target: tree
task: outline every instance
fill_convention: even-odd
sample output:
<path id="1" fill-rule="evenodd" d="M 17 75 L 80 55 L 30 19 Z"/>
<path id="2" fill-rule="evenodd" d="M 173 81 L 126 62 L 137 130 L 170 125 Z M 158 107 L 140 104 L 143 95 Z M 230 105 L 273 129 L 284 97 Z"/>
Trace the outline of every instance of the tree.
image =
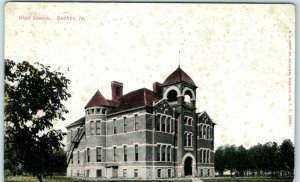
<path id="1" fill-rule="evenodd" d="M 280 157 L 283 163 L 283 169 L 290 173 L 292 175 L 293 175 L 294 165 L 294 147 L 291 141 L 292 140 L 287 139 L 283 141 L 279 148 L 280 152 Z"/>
<path id="2" fill-rule="evenodd" d="M 32 65 L 28 62 L 24 61 L 20 63 L 15 63 L 14 61 L 5 59 L 5 74 L 4 78 L 5 84 L 4 104 L 5 126 L 5 153 L 10 153 L 6 156 L 8 161 L 14 161 L 10 165 L 17 166 L 21 165 L 24 171 L 34 174 L 41 174 L 45 172 L 45 166 L 49 157 L 55 150 L 59 150 L 62 145 L 63 136 L 66 134 L 60 130 L 54 130 L 52 122 L 55 120 L 66 120 L 62 115 L 69 112 L 61 102 L 66 100 L 71 96 L 67 91 L 70 80 L 65 77 L 63 73 L 58 70 L 51 71 L 49 66 L 45 66 L 38 63 Z"/>
<path id="3" fill-rule="evenodd" d="M 236 157 L 236 147 L 235 145 L 227 146 L 229 145 L 225 146 L 224 150 L 224 154 L 225 164 L 226 169 L 230 170 L 231 176 L 232 174 L 236 169 L 236 162 L 237 164 Z"/>
<path id="4" fill-rule="evenodd" d="M 60 150 L 55 150 L 49 157 L 49 161 L 52 161 L 47 164 L 47 172 L 51 174 L 52 175 L 60 174 L 61 175 L 65 175 L 65 173 L 67 166 L 67 157 L 66 153 L 63 149 L 63 148 L 58 149 Z"/>
<path id="5" fill-rule="evenodd" d="M 245 174 L 246 169 L 247 171 L 247 162 L 248 164 L 247 157 L 247 151 L 243 145 L 242 145 L 238 147 L 236 153 L 236 169 L 239 173 L 239 175 L 244 176 Z"/>
<path id="6" fill-rule="evenodd" d="M 225 164 L 224 160 L 225 162 L 224 155 L 224 148 L 225 147 L 221 146 L 220 147 L 219 146 L 215 152 L 214 159 L 215 165 L 215 169 L 219 174 L 219 175 L 223 176 L 223 173 L 225 169 Z"/>
<path id="7" fill-rule="evenodd" d="M 276 170 L 276 161 L 277 161 L 276 157 L 276 153 L 278 149 L 277 143 L 275 142 L 268 142 L 263 145 L 263 150 L 265 165 L 265 170 L 267 171 L 271 171 L 272 175 Z"/>

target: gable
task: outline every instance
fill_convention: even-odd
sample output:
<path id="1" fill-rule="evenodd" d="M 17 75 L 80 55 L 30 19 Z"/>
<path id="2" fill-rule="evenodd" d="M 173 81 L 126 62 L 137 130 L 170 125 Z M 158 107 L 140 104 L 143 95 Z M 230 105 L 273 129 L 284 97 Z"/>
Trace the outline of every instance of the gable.
<path id="1" fill-rule="evenodd" d="M 169 104 L 166 99 L 163 99 L 158 102 L 154 104 L 155 110 L 158 112 L 156 113 L 160 113 L 168 115 L 173 115 L 173 109 Z"/>
<path id="2" fill-rule="evenodd" d="M 208 112 L 204 111 L 200 113 L 197 113 L 197 119 L 198 117 L 197 122 L 199 123 L 203 123 L 211 125 L 213 125 L 211 124 L 215 125 L 215 123 L 213 123 L 212 119 L 210 117 L 207 113 Z"/>

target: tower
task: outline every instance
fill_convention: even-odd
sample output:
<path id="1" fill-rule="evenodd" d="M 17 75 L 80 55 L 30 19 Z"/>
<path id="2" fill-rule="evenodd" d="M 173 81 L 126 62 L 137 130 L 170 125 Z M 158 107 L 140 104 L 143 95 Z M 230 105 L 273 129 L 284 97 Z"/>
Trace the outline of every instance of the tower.
<path id="1" fill-rule="evenodd" d="M 110 108 L 111 107 L 109 103 L 100 92 L 99 90 L 98 90 L 87 104 L 85 107 L 85 120 L 86 136 L 101 135 L 101 133 L 105 132 L 105 130 L 101 131 L 101 128 L 105 128 L 100 126 L 103 124 L 100 122 L 106 119 L 106 116 Z"/>
<path id="2" fill-rule="evenodd" d="M 197 150 L 196 135 L 196 129 L 197 127 L 195 110 L 196 110 L 195 103 L 196 105 L 196 91 L 197 87 L 192 79 L 178 66 L 176 70 L 167 77 L 163 84 L 163 99 L 166 99 L 176 112 L 177 113 L 175 127 L 175 131 L 177 150 L 178 167 L 179 171 L 178 172 L 179 176 L 187 176 L 189 175 L 196 176 L 196 154 Z"/>

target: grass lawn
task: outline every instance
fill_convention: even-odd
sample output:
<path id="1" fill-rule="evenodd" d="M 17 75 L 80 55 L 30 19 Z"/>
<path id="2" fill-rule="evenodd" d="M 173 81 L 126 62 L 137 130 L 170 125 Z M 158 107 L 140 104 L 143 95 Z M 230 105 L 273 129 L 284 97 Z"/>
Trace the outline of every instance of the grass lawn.
<path id="1" fill-rule="evenodd" d="M 72 178 L 58 177 L 46 177 L 48 178 L 43 178 L 43 182 L 94 182 L 98 181 L 111 182 L 123 182 L 121 181 L 130 182 L 150 181 L 157 182 L 169 182 L 173 181 L 180 182 L 191 182 L 191 180 L 189 179 L 172 179 L 148 180 L 144 180 L 136 179 L 138 180 L 117 179 L 110 180 L 102 179 L 104 180 L 94 178 L 88 179 L 90 180 Z M 294 178 L 290 177 L 271 178 L 269 177 L 243 177 L 245 178 L 239 177 L 215 177 L 217 178 L 201 179 L 205 182 L 292 182 Z M 10 177 L 6 179 L 5 178 L 5 182 L 21 182 L 19 181 L 26 182 L 39 182 L 39 180 L 35 177 L 16 176 L 18 177 Z"/>
<path id="2" fill-rule="evenodd" d="M 43 182 L 94 182 L 98 181 L 109 182 L 124 182 L 122 181 L 129 182 L 141 182 L 145 181 L 150 182 L 148 181 L 161 182 L 169 182 L 174 181 L 176 180 L 174 179 L 149 180 L 144 180 L 138 179 L 134 180 L 126 179 L 111 179 L 113 180 L 107 179 L 102 179 L 92 178 L 88 180 L 82 179 L 71 178 L 59 177 L 46 177 L 48 178 L 43 178 Z M 21 182 L 19 181 L 26 182 L 38 182 L 40 181 L 36 178 L 38 177 L 16 176 L 18 177 L 12 177 L 5 179 L 5 182 Z M 191 180 L 189 179 L 179 179 L 175 181 L 177 182 L 191 182 Z"/>
<path id="3" fill-rule="evenodd" d="M 293 181 L 293 177 L 279 177 L 275 178 L 267 177 L 215 177 L 217 178 L 205 179 L 201 179 L 205 182 L 291 182 Z"/>

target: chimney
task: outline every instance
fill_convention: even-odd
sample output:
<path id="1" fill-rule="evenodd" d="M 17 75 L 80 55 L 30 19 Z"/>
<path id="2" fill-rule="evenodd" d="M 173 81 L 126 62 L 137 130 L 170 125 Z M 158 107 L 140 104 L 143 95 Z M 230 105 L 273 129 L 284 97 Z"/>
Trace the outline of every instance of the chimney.
<path id="1" fill-rule="evenodd" d="M 153 85 L 153 92 L 161 96 L 162 96 L 163 90 L 162 84 L 158 82 L 154 82 Z"/>
<path id="2" fill-rule="evenodd" d="M 123 83 L 118 82 L 114 81 L 111 82 L 112 96 L 112 100 L 115 101 L 119 100 L 123 95 Z"/>

